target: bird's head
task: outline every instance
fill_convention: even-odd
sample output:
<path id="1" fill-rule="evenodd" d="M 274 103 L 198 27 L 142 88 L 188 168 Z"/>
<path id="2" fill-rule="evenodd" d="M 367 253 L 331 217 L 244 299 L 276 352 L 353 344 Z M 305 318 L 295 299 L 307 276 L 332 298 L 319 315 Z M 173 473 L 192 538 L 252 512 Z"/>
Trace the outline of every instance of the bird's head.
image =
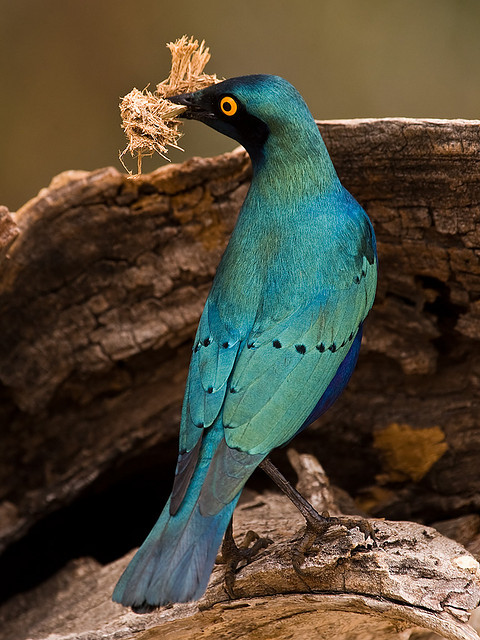
<path id="1" fill-rule="evenodd" d="M 297 90 L 287 81 L 277 76 L 267 75 L 249 75 L 226 80 L 198 91 L 169 98 L 172 102 L 186 106 L 187 110 L 180 117 L 198 120 L 234 139 L 244 146 L 254 162 L 259 162 L 263 159 L 266 145 L 274 139 L 276 147 L 293 145 L 308 134 L 314 138 L 320 137 L 317 128 L 305 102 Z"/>

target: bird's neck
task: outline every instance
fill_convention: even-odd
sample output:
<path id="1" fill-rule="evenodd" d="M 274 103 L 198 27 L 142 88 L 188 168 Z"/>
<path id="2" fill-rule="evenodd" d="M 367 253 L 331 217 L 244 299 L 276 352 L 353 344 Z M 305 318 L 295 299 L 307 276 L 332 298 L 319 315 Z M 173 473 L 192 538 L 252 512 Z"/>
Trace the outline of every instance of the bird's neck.
<path id="1" fill-rule="evenodd" d="M 271 291 L 282 283 L 298 281 L 298 274 L 302 272 L 303 289 L 293 286 L 288 290 L 292 305 L 297 304 L 297 296 L 308 288 L 315 289 L 318 270 L 315 265 L 321 254 L 320 247 L 329 221 L 324 214 L 332 210 L 337 194 L 343 191 L 318 129 L 316 134 L 301 138 L 298 133 L 294 139 L 283 135 L 279 143 L 272 134 L 266 142 L 261 156 L 250 153 L 253 167 L 252 181 L 227 248 L 218 268 L 211 294 L 216 301 L 222 317 L 228 317 L 235 308 L 243 319 L 245 332 L 252 326 L 266 290 Z M 277 299 L 269 294 L 273 306 Z M 310 270 L 305 270 L 305 264 L 310 264 Z M 285 297 L 285 289 L 278 295 Z"/>
<path id="2" fill-rule="evenodd" d="M 294 198 L 302 198 L 315 197 L 322 194 L 341 189 L 339 180 L 323 140 L 312 118 L 312 126 L 303 128 L 293 127 L 286 127 L 281 131 L 270 135 L 264 146 L 262 154 L 255 155 L 251 154 L 253 168 L 252 189 L 258 192 L 261 197 L 269 200 L 273 197 L 278 201 L 288 201 Z"/>

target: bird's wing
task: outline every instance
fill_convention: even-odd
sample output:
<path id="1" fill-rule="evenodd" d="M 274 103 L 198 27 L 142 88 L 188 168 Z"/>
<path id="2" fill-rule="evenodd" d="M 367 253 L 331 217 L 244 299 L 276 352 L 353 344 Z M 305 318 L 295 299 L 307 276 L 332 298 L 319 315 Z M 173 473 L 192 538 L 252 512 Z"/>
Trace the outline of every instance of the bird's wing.
<path id="1" fill-rule="evenodd" d="M 179 442 L 179 454 L 171 501 L 170 510 L 172 514 L 176 513 L 184 497 L 198 460 L 204 429 L 210 427 L 220 414 L 225 398 L 229 380 L 241 343 L 241 336 L 236 330 L 230 331 L 222 320 L 215 302 L 208 298 L 199 323 L 192 353 L 182 411 Z"/>
<path id="2" fill-rule="evenodd" d="M 225 504 L 234 497 L 245 481 L 247 469 L 253 469 L 273 448 L 286 442 L 293 437 L 313 409 L 337 371 L 373 302 L 376 283 L 376 266 L 375 251 L 367 236 L 346 262 L 349 268 L 336 278 L 336 283 L 318 291 L 310 302 L 274 318 L 260 314 L 249 331 L 229 328 L 233 326 L 232 319 L 228 323 L 221 317 L 213 298 L 208 299 L 199 324 L 190 365 L 183 408 L 180 435 L 180 451 L 171 503 L 172 514 L 179 507 L 196 466 L 204 429 L 216 424 L 224 428 L 225 440 L 215 455 L 205 482 L 204 512 L 215 512 L 219 503 Z"/>
<path id="3" fill-rule="evenodd" d="M 360 268 L 342 288 L 325 288 L 311 302 L 282 320 L 260 330 L 253 329 L 248 338 L 248 346 L 239 353 L 231 378 L 223 410 L 225 440 L 229 447 L 253 454 L 267 454 L 273 448 L 286 442 L 295 435 L 327 388 L 348 350 L 372 304 L 376 285 L 376 263 L 363 256 Z"/>
<path id="4" fill-rule="evenodd" d="M 227 389 L 227 383 L 232 371 L 241 343 L 241 337 L 236 333 L 230 332 L 220 317 L 216 304 L 209 298 L 206 303 L 199 325 L 196 336 L 189 370 L 183 407 L 180 434 L 180 451 L 189 451 L 196 443 L 203 428 L 209 427 L 215 421 L 222 407 Z"/>

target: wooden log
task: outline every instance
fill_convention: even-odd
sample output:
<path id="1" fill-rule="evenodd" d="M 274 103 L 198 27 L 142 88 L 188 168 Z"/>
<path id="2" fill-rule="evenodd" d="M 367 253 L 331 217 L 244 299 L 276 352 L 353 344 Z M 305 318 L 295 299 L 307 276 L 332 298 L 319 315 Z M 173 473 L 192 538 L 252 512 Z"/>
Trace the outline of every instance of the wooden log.
<path id="1" fill-rule="evenodd" d="M 241 152 L 216 159 L 196 160 L 181 166 L 169 166 L 134 181 L 112 169 L 61 174 L 39 196 L 17 212 L 15 219 L 21 231 L 2 265 L 0 291 L 0 421 L 6 428 L 1 430 L 0 465 L 0 539 L 4 545 L 22 535 L 41 516 L 71 501 L 97 477 L 125 457 L 135 455 L 169 439 L 175 439 L 191 340 L 215 269 L 247 189 L 248 161 Z"/>
<path id="2" fill-rule="evenodd" d="M 478 562 L 459 544 L 442 536 L 432 528 L 406 522 L 371 521 L 375 534 L 375 542 L 355 528 L 348 531 L 336 527 L 311 548 L 298 574 L 292 566 L 292 551 L 302 531 L 302 518 L 293 505 L 277 493 L 268 492 L 245 499 L 236 511 L 235 526 L 239 540 L 251 528 L 276 540 L 252 562 L 238 571 L 234 588 L 236 599 L 230 600 L 224 588 L 222 564 L 215 568 L 206 593 L 199 603 L 173 605 L 141 617 L 111 602 L 110 595 L 118 575 L 132 555 L 103 568 L 90 560 L 76 561 L 32 593 L 19 596 L 0 609 L 0 621 L 4 640 L 54 640 L 103 640 L 135 637 L 141 640 L 212 638 L 292 638 L 308 640 L 313 637 L 340 640 L 357 637 L 373 640 L 432 639 L 432 632 L 450 640 L 478 640 L 478 635 L 467 622 L 470 612 L 480 600 L 480 574 Z M 339 505 L 322 469 L 313 457 L 291 451 L 290 455 L 303 487 L 312 487 L 305 494 L 319 511 L 328 506 L 339 513 Z"/>
<path id="3" fill-rule="evenodd" d="M 241 150 L 213 159 L 196 159 L 131 180 L 111 168 L 92 172 L 65 172 L 15 214 L 15 222 L 21 230 L 0 269 L 0 423 L 9 427 L 2 430 L 0 480 L 3 545 L 22 535 L 38 517 L 72 500 L 96 478 L 130 455 L 139 456 L 154 445 L 175 437 L 191 340 L 209 285 L 248 186 L 249 163 Z M 302 440 L 320 459 L 336 483 L 352 491 L 368 511 L 393 518 L 440 519 L 479 509 L 480 485 L 477 463 L 480 452 L 479 408 L 480 266 L 480 233 L 479 126 L 477 122 L 386 119 L 319 123 L 342 181 L 368 210 L 377 231 L 380 261 L 379 295 L 368 323 L 359 368 L 341 402 Z"/>
<path id="4" fill-rule="evenodd" d="M 6 207 L 0 205 L 0 260 L 5 256 L 8 249 L 18 235 L 19 234 L 19 230 L 12 218 L 10 213 Z"/>
<path id="5" fill-rule="evenodd" d="M 0 471 L 0 540 L 4 547 L 23 536 L 37 520 L 73 501 L 100 477 L 104 485 L 123 461 L 142 458 L 156 448 L 159 466 L 173 461 L 175 446 L 159 448 L 176 440 L 180 405 L 193 334 L 212 277 L 248 187 L 250 167 L 243 150 L 211 159 L 196 159 L 131 180 L 112 169 L 60 174 L 50 186 L 10 217 L 20 230 L 0 265 Z M 479 508 L 480 310 L 480 133 L 479 122 L 388 119 L 318 123 L 341 179 L 367 210 L 377 232 L 380 261 L 379 294 L 365 331 L 365 341 L 357 371 L 345 395 L 325 417 L 296 440 L 296 445 L 317 454 L 332 481 L 351 492 L 360 507 L 375 516 L 429 522 L 473 515 Z"/>

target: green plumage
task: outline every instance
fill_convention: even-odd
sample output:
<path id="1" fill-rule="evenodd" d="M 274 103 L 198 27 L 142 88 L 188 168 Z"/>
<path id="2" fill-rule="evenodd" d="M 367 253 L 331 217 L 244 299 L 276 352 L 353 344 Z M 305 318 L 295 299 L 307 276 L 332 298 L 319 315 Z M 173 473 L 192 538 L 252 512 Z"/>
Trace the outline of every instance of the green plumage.
<path id="1" fill-rule="evenodd" d="M 273 448 L 283 445 L 334 401 L 346 384 L 354 368 L 361 337 L 361 327 L 375 296 L 377 267 L 374 233 L 365 212 L 340 184 L 317 127 L 300 94 L 284 80 L 270 76 L 248 76 L 227 81 L 176 100 L 189 107 L 185 115 L 202 121 L 243 143 L 253 160 L 253 180 L 229 243 L 216 274 L 195 338 L 184 401 L 180 431 L 180 452 L 172 498 L 147 541 L 127 569 L 115 591 L 114 598 L 124 604 L 142 607 L 198 598 L 206 587 L 216 551 L 241 489 L 253 470 Z M 238 106 L 233 116 L 221 112 L 221 98 L 230 95 Z M 179 548 L 175 541 L 179 533 L 192 546 L 186 571 L 186 543 Z M 206 546 L 205 530 L 217 532 Z M 162 587 L 162 574 L 168 587 Z"/>

